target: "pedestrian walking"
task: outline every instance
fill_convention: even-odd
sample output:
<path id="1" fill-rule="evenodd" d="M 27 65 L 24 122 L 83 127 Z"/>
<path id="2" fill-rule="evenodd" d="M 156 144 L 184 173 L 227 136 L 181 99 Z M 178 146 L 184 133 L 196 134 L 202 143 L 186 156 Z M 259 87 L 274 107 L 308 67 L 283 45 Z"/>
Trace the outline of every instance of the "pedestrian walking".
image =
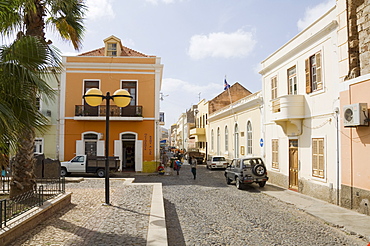
<path id="1" fill-rule="evenodd" d="M 197 161 L 195 157 L 192 157 L 191 160 L 191 171 L 193 175 L 195 181 L 196 177 L 197 163 Z"/>
<path id="2" fill-rule="evenodd" d="M 179 172 L 181 168 L 182 164 L 180 160 L 175 160 L 174 165 L 174 169 L 177 173 L 178 176 L 179 174 Z"/>

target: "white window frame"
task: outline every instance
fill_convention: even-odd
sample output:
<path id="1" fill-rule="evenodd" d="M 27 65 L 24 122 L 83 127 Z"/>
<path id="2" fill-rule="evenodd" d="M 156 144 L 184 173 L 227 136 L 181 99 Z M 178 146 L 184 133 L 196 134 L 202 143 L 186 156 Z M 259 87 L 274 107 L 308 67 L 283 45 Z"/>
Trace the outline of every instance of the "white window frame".
<path id="1" fill-rule="evenodd" d="M 44 139 L 42 138 L 35 138 L 34 145 L 34 153 L 41 154 L 45 153 L 44 152 Z"/>
<path id="2" fill-rule="evenodd" d="M 247 140 L 246 144 L 247 148 L 247 153 L 245 154 L 249 155 L 252 155 L 253 153 L 253 137 L 252 124 L 250 120 L 247 123 Z"/>
<path id="3" fill-rule="evenodd" d="M 298 90 L 297 86 L 297 68 L 295 64 L 294 66 L 293 66 L 287 70 L 288 82 L 288 94 L 291 95 L 297 95 L 298 92 L 296 91 Z"/>

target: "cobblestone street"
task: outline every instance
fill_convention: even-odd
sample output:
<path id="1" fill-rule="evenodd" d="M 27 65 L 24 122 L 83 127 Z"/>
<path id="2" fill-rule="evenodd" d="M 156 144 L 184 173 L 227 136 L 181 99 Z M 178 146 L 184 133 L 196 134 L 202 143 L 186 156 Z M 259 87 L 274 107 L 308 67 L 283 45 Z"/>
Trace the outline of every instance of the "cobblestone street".
<path id="1" fill-rule="evenodd" d="M 256 183 L 244 190 L 237 190 L 235 185 L 227 185 L 223 175 L 223 170 L 207 170 L 204 165 L 198 166 L 197 180 L 193 180 L 189 165 L 183 165 L 179 175 L 165 176 L 137 176 L 135 182 L 154 182 L 161 181 L 163 185 L 163 194 L 165 203 L 167 231 L 169 245 L 265 245 L 366 245 L 366 243 L 352 235 L 348 235 L 339 229 L 331 227 L 320 220 L 297 209 L 292 205 L 287 204 L 260 192 L 260 190 L 272 190 L 278 188 L 268 185 L 261 189 Z"/>
<path id="2" fill-rule="evenodd" d="M 333 227 L 295 207 L 263 193 L 263 190 L 275 191 L 280 189 L 267 184 L 263 189 L 255 184 L 243 190 L 236 189 L 235 185 L 226 185 L 222 170 L 207 170 L 204 165 L 198 166 L 197 180 L 194 180 L 189 165 L 183 165 L 179 175 L 135 175 L 135 185 L 126 185 L 123 179 L 114 179 L 110 181 L 112 206 L 102 206 L 104 199 L 104 179 L 88 178 L 79 183 L 68 183 L 65 188 L 69 192 L 73 192 L 71 205 L 58 213 L 17 240 L 12 246 L 25 245 L 77 245 L 147 245 L 148 222 L 151 204 L 152 186 L 144 183 L 162 182 L 168 241 L 169 246 L 200 245 L 305 245 L 367 245 L 366 242 L 337 228 Z"/>
<path id="3" fill-rule="evenodd" d="M 146 245 L 146 238 L 147 232 L 152 190 L 152 186 L 140 185 L 124 185 L 124 180 L 110 180 L 111 199 L 110 199 L 112 206 L 102 206 L 105 200 L 104 185 L 104 179 L 91 179 L 87 178 L 81 183 L 66 183 L 66 191 L 73 192 L 72 197 L 72 204 L 35 228 L 24 235 L 11 245 L 16 246 L 22 245 L 27 246 L 55 245 L 74 246 L 109 245 L 115 246 L 120 245 Z"/>

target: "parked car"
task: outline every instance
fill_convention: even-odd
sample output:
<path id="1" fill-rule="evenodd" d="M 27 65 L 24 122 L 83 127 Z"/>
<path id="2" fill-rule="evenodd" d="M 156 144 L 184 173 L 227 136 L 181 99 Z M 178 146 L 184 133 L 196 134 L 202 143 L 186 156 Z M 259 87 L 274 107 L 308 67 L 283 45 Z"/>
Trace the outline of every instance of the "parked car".
<path id="1" fill-rule="evenodd" d="M 221 168 L 225 169 L 226 167 L 227 169 L 228 163 L 225 158 L 226 157 L 220 156 L 211 156 L 207 162 L 207 169 L 212 169 Z"/>
<path id="2" fill-rule="evenodd" d="M 71 173 L 96 173 L 98 177 L 105 177 L 105 156 L 92 156 L 88 157 L 87 155 L 76 155 L 73 159 L 69 161 L 61 162 L 61 166 L 60 175 L 65 177 Z M 109 157 L 109 171 L 117 171 L 119 166 L 119 161 L 118 157 Z"/>
<path id="3" fill-rule="evenodd" d="M 258 183 L 260 187 L 264 187 L 268 179 L 267 175 L 267 171 L 264 163 L 262 159 L 258 157 L 249 157 L 247 158 L 239 158 L 233 159 L 231 163 L 225 170 L 225 176 L 227 184 L 229 184 L 234 181 L 238 189 L 243 189 L 246 184 Z"/>

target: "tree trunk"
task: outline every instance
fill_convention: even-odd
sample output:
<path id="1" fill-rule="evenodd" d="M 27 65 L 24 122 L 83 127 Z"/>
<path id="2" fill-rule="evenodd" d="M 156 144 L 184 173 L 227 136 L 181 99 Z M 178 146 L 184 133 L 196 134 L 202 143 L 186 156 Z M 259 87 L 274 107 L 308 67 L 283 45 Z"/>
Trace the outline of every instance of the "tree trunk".
<path id="1" fill-rule="evenodd" d="M 34 0 L 34 3 L 36 10 L 35 12 L 30 12 L 26 13 L 25 17 L 26 33 L 27 36 L 35 36 L 39 37 L 43 40 L 45 40 L 45 33 L 44 31 L 45 27 L 44 16 L 46 16 L 44 7 L 40 0 Z"/>
<path id="2" fill-rule="evenodd" d="M 11 199 L 21 194 L 32 190 L 36 188 L 36 184 L 34 172 L 33 173 L 35 161 L 34 156 L 34 139 L 35 135 L 33 130 L 24 130 L 23 135 L 20 139 L 20 145 L 18 150 L 13 160 L 11 165 L 12 171 L 12 180 L 10 186 L 10 197 Z"/>
<path id="3" fill-rule="evenodd" d="M 24 129 L 21 134 L 19 141 L 20 145 L 17 150 L 14 160 L 12 162 L 12 174 L 13 176 L 10 188 L 10 199 L 25 192 L 30 191 L 36 188 L 36 184 L 34 172 L 35 159 L 34 158 L 34 149 L 35 129 Z M 31 36 L 35 36 L 45 41 L 45 31 L 44 33 L 45 24 L 44 20 L 45 12 L 44 6 L 41 0 L 34 0 L 35 12 L 26 12 L 24 22 L 26 26 L 26 35 Z M 36 107 L 36 91 L 34 97 L 30 98 L 30 103 L 33 103 Z"/>

